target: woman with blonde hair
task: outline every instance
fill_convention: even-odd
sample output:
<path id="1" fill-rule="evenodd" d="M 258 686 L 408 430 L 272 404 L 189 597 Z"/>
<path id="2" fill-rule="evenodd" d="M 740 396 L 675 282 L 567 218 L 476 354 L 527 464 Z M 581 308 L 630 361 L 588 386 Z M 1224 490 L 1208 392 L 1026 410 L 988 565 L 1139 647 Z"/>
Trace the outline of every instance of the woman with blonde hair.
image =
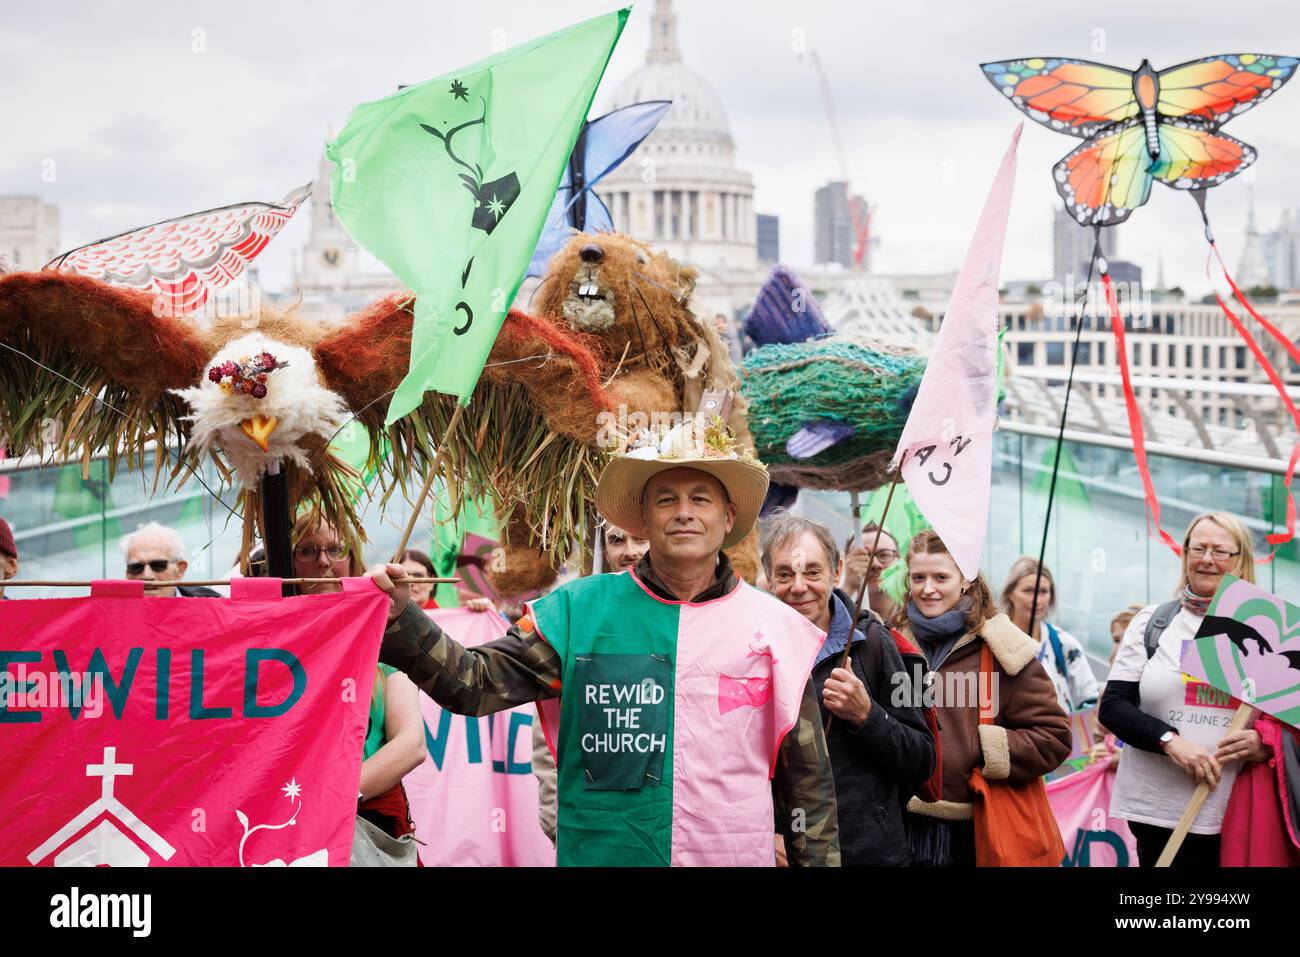
<path id="1" fill-rule="evenodd" d="M 1028 783 L 1056 769 L 1071 751 L 1071 730 L 1047 673 L 1037 659 L 1038 647 L 1000 611 L 982 574 L 966 580 L 941 539 L 933 530 L 925 530 L 913 538 L 907 553 L 907 597 L 893 623 L 926 655 L 933 678 L 931 686 L 939 719 L 942 772 L 941 800 L 927 803 L 915 797 L 908 802 L 908 825 L 913 864 L 969 866 L 975 864 L 974 793 L 969 783 L 976 768 L 988 782 Z M 991 692 L 991 723 L 981 723 L 980 688 Z M 991 678 L 980 679 L 981 663 L 986 647 L 991 654 Z"/>
<path id="2" fill-rule="evenodd" d="M 1043 666 L 1052 682 L 1061 708 L 1068 713 L 1096 707 L 1099 694 L 1099 684 L 1087 660 L 1080 642 L 1068 632 L 1054 625 L 1046 619 L 1056 606 L 1056 592 L 1054 579 L 1049 569 L 1031 557 L 1022 555 L 1011 567 L 1000 595 L 1000 608 L 1021 631 L 1028 634 L 1032 617 L 1038 634 L 1029 636 L 1038 643 L 1038 660 Z"/>
<path id="3" fill-rule="evenodd" d="M 1128 624 L 1107 680 L 1100 707 L 1100 721 L 1128 746 L 1118 771 L 1111 804 L 1111 815 L 1127 820 L 1137 843 L 1140 866 L 1153 866 L 1200 782 L 1212 788 L 1172 866 L 1211 867 L 1219 865 L 1221 828 L 1228 799 L 1241 762 L 1267 760 L 1273 754 L 1253 728 L 1224 735 L 1237 704 L 1208 686 L 1185 678 L 1179 666 L 1184 648 L 1193 640 L 1225 573 L 1254 583 L 1254 559 L 1250 533 L 1241 520 L 1223 511 L 1196 515 L 1183 537 L 1180 574 L 1173 602 L 1145 606 Z"/>
<path id="4" fill-rule="evenodd" d="M 413 831 L 406 795 L 401 783 L 403 777 L 424 761 L 426 750 L 418 689 L 407 675 L 380 663 L 371 698 L 369 720 L 363 747 L 358 815 L 396 839 Z M 316 512 L 305 512 L 298 517 L 291 534 L 296 577 L 335 579 L 363 576 L 366 571 L 359 543 L 354 536 L 341 534 Z M 297 586 L 301 594 L 326 594 L 341 591 L 341 583 L 329 581 Z"/>

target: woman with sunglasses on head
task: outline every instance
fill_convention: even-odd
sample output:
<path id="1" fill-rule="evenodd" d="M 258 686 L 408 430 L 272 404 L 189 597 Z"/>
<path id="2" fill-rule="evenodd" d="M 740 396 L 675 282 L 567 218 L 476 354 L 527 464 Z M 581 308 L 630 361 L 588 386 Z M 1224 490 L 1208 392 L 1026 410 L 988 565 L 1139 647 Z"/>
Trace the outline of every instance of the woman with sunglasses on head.
<path id="1" fill-rule="evenodd" d="M 1269 760 L 1273 753 L 1253 728 L 1224 735 L 1237 704 L 1203 685 L 1185 679 L 1179 666 L 1184 648 L 1195 636 L 1225 573 L 1254 583 L 1254 558 L 1249 531 L 1239 519 L 1223 512 L 1198 515 L 1189 525 L 1182 542 L 1182 564 L 1174 602 L 1144 607 L 1129 623 L 1119 647 L 1101 699 L 1099 721 L 1128 746 L 1118 769 L 1110 810 L 1113 816 L 1127 820 L 1137 843 L 1140 866 L 1153 867 L 1200 782 L 1212 789 L 1172 864 L 1178 867 L 1218 867 L 1222 824 L 1232 786 L 1242 763 Z"/>
<path id="2" fill-rule="evenodd" d="M 418 689 L 405 674 L 379 663 L 370 706 L 370 716 L 363 748 L 358 814 L 396 839 L 413 831 L 406 795 L 401 783 L 403 777 L 424 761 L 426 752 Z M 341 535 L 317 513 L 309 512 L 297 518 L 292 533 L 294 570 L 296 577 L 338 579 L 363 576 L 365 568 L 361 551 L 355 537 Z M 298 585 L 299 594 L 324 594 L 340 592 L 342 583 L 320 582 Z"/>

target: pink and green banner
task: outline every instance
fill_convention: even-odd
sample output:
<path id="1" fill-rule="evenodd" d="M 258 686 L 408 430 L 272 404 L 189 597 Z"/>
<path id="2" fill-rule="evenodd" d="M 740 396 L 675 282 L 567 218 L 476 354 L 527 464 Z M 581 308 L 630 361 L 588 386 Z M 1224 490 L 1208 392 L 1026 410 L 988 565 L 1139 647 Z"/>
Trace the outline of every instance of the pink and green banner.
<path id="1" fill-rule="evenodd" d="M 1194 641 L 1187 644 L 1181 659 L 1181 670 L 1222 692 L 1295 727 L 1300 725 L 1300 608 L 1246 581 L 1225 574 Z"/>
<path id="2" fill-rule="evenodd" d="M 1083 770 L 1047 784 L 1046 789 L 1049 803 L 1060 830 L 1067 854 L 1063 866 L 1082 867 L 1137 867 L 1136 843 L 1125 820 L 1110 816 L 1109 810 L 1117 765 L 1116 756 L 1092 764 Z"/>
<path id="3" fill-rule="evenodd" d="M 554 866 L 556 854 L 538 821 L 538 782 L 532 772 L 532 730 L 537 708 L 527 704 L 485 717 L 451 714 L 422 693 L 420 697 L 427 752 L 425 762 L 403 778 L 417 835 L 425 844 L 418 850 L 424 866 Z M 507 623 L 496 613 L 440 608 L 429 613 L 441 628 L 467 648 L 505 636 Z"/>
<path id="4" fill-rule="evenodd" d="M 89 598 L 0 601 L 0 747 L 6 771 L 0 777 L 0 866 L 345 866 L 352 844 L 363 740 L 388 600 L 372 582 L 345 578 L 342 593 L 281 599 L 279 579 L 236 579 L 229 599 L 144 597 L 142 582 L 96 582 Z"/>

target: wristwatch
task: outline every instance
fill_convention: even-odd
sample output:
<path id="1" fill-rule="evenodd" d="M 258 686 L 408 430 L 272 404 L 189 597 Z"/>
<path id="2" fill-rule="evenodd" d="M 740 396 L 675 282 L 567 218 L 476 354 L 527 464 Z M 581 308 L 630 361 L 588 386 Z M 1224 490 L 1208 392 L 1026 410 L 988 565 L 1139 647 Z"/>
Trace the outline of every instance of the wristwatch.
<path id="1" fill-rule="evenodd" d="M 1162 746 L 1170 743 L 1177 733 L 1175 730 L 1169 730 L 1159 737 L 1159 742 Z"/>

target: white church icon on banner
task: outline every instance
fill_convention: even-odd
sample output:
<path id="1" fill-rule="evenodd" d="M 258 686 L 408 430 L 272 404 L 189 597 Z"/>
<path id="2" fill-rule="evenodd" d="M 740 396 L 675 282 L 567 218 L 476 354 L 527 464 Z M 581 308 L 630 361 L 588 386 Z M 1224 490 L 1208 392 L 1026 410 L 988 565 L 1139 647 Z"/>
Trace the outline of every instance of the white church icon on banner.
<path id="1" fill-rule="evenodd" d="M 133 775 L 133 765 L 116 763 L 116 747 L 104 747 L 103 763 L 86 765 L 86 776 L 102 778 L 101 796 L 28 855 L 29 863 L 39 864 L 57 850 L 53 862 L 54 866 L 150 866 L 150 855 L 124 830 L 123 825 L 162 860 L 169 860 L 176 850 L 114 796 L 114 783 L 117 776 Z M 62 846 L 98 819 L 98 824 L 65 847 Z"/>

